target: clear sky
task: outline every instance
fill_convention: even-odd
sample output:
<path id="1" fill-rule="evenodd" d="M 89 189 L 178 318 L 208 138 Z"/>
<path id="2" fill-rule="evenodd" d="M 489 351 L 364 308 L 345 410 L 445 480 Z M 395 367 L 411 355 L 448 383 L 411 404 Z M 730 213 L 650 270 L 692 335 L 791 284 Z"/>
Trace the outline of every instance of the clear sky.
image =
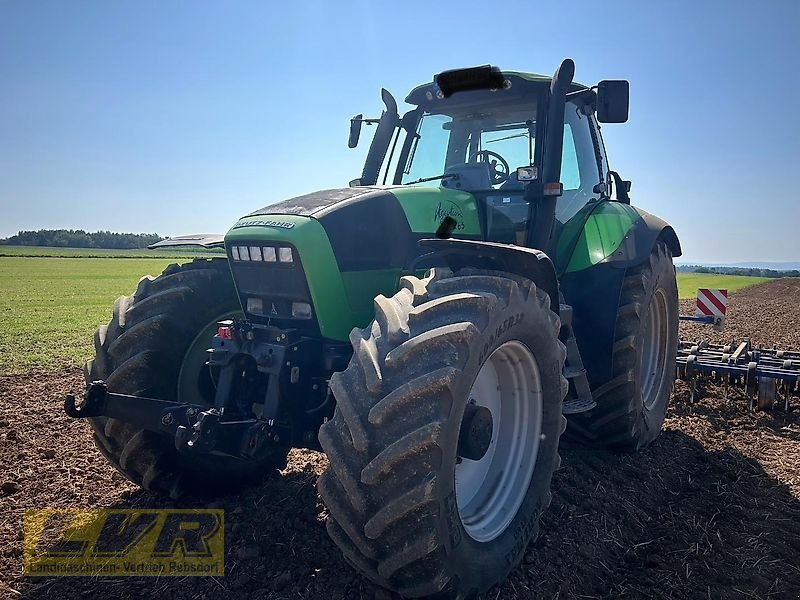
<path id="1" fill-rule="evenodd" d="M 344 186 L 359 174 L 368 141 L 353 151 L 346 148 L 348 119 L 358 111 L 374 117 L 380 113 L 379 88 L 384 85 L 400 100 L 409 89 L 444 69 L 492 62 L 502 68 L 551 73 L 566 55 L 576 59 L 578 81 L 591 85 L 604 78 L 625 78 L 631 81 L 631 117 L 626 125 L 605 125 L 604 131 L 611 164 L 633 183 L 633 203 L 672 222 L 682 240 L 685 260 L 728 262 L 749 260 L 800 261 L 800 196 L 795 179 L 800 175 L 800 0 L 632 2 L 369 2 L 213 2 L 145 0 L 75 1 L 0 0 L 0 237 L 21 229 L 73 228 L 162 233 L 224 232 L 243 213 L 282 199 L 323 188 Z"/>

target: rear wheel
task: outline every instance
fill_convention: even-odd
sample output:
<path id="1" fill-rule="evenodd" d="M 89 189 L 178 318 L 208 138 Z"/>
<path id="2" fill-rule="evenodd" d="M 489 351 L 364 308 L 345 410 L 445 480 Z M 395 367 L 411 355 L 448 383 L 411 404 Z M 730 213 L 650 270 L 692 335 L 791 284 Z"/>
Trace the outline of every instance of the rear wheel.
<path id="1" fill-rule="evenodd" d="M 665 244 L 658 242 L 645 263 L 628 271 L 624 280 L 617 314 L 615 340 L 612 357 L 612 379 L 593 391 L 597 407 L 589 412 L 570 416 L 567 437 L 586 444 L 629 450 L 638 450 L 650 444 L 660 433 L 664 420 L 675 377 L 675 359 L 678 341 L 678 296 L 675 272 L 670 251 Z"/>
<path id="2" fill-rule="evenodd" d="M 205 362 L 206 354 L 218 320 L 237 315 L 240 309 L 226 260 L 199 260 L 183 265 L 172 264 L 158 277 L 142 277 L 133 297 L 121 297 L 115 302 L 111 322 L 97 329 L 94 337 L 96 354 L 85 366 L 86 382 L 103 379 L 113 392 L 177 401 L 212 405 L 214 395 L 214 383 Z M 285 465 L 288 450 L 280 450 L 260 461 L 250 462 L 212 455 L 188 458 L 176 452 L 173 439 L 113 419 L 101 417 L 91 420 L 96 444 L 105 457 L 130 480 L 146 489 L 176 498 L 188 491 L 214 492 L 217 487 L 255 479 Z"/>
<path id="3" fill-rule="evenodd" d="M 557 338 L 560 324 L 547 295 L 528 280 L 501 273 L 466 270 L 453 275 L 435 270 L 430 279 L 402 278 L 402 288 L 393 298 L 376 297 L 376 319 L 368 328 L 351 332 L 354 356 L 346 371 L 333 375 L 330 385 L 338 404 L 333 419 L 320 429 L 320 441 L 331 463 L 317 484 L 329 512 L 328 531 L 349 562 L 374 582 L 410 597 L 436 594 L 467 597 L 484 591 L 507 576 L 537 532 L 539 516 L 550 500 L 550 477 L 559 464 L 558 441 L 565 425 L 560 406 L 568 386 L 561 374 L 566 351 Z"/>

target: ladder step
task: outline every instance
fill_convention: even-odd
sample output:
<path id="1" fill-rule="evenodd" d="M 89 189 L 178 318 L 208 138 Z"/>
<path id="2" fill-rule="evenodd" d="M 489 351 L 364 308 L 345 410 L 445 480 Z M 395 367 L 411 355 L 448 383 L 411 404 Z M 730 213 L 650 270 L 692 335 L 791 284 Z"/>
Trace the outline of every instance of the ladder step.
<path id="1" fill-rule="evenodd" d="M 582 376 L 586 374 L 586 369 L 584 368 L 567 366 L 564 370 L 563 374 L 565 378 L 570 379 L 574 379 L 574 378 Z"/>
<path id="2" fill-rule="evenodd" d="M 562 405 L 562 414 L 575 414 L 589 411 L 596 407 L 596 402 L 591 398 L 580 398 L 576 399 L 565 400 Z"/>

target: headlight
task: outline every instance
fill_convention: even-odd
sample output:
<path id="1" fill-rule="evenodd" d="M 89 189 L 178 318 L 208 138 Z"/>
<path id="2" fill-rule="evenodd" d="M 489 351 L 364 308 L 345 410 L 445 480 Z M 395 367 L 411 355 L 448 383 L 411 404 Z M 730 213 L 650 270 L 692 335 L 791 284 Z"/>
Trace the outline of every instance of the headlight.
<path id="1" fill-rule="evenodd" d="M 263 255 L 264 261 L 269 262 L 276 262 L 276 249 L 270 246 L 268 247 L 263 247 L 262 252 L 263 250 Z"/>
<path id="2" fill-rule="evenodd" d="M 288 247 L 278 247 L 278 257 L 280 262 L 292 263 L 293 261 L 292 249 Z"/>
<path id="3" fill-rule="evenodd" d="M 311 305 L 305 302 L 293 302 L 291 309 L 293 318 L 304 319 L 311 319 L 313 315 Z"/>
<path id="4" fill-rule="evenodd" d="M 247 312 L 252 314 L 259 315 L 263 315 L 263 299 L 259 298 L 248 297 L 246 307 Z"/>
<path id="5" fill-rule="evenodd" d="M 231 256 L 234 261 L 238 261 L 269 262 L 273 263 L 278 262 L 290 265 L 294 263 L 293 249 L 291 247 L 279 246 L 231 246 Z"/>

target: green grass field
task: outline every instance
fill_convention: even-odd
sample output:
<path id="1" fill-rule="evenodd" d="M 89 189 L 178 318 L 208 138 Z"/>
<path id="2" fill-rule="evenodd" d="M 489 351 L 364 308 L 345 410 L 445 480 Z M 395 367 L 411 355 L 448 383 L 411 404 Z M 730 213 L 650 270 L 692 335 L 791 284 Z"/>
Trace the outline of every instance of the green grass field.
<path id="1" fill-rule="evenodd" d="M 727 289 L 729 293 L 769 280 L 770 278 L 745 276 L 692 273 L 678 273 L 677 278 L 680 299 L 695 298 L 697 293 L 697 288 Z"/>
<path id="2" fill-rule="evenodd" d="M 0 256 L 0 374 L 22 373 L 32 368 L 58 369 L 68 365 L 80 365 L 93 355 L 92 335 L 97 325 L 108 322 L 114 300 L 121 295 L 130 295 L 143 274 L 157 275 L 178 257 L 193 258 L 197 253 L 184 255 L 160 251 L 104 251 L 73 249 L 35 248 L 43 253 L 38 256 Z M 678 280 L 681 298 L 693 298 L 698 287 L 726 288 L 733 291 L 761 282 L 763 278 L 678 273 Z M 72 258 L 47 257 L 47 252 L 65 253 Z M 9 249 L 25 251 L 19 247 L 0 247 L 0 252 Z"/>
<path id="3" fill-rule="evenodd" d="M 157 275 L 175 259 L 170 259 L 48 258 L 4 257 L 0 259 L 0 374 L 22 372 L 30 368 L 56 369 L 68 364 L 81 364 L 93 354 L 92 335 L 97 325 L 108 322 L 113 302 L 118 296 L 132 294 L 141 275 L 149 274 Z"/>

